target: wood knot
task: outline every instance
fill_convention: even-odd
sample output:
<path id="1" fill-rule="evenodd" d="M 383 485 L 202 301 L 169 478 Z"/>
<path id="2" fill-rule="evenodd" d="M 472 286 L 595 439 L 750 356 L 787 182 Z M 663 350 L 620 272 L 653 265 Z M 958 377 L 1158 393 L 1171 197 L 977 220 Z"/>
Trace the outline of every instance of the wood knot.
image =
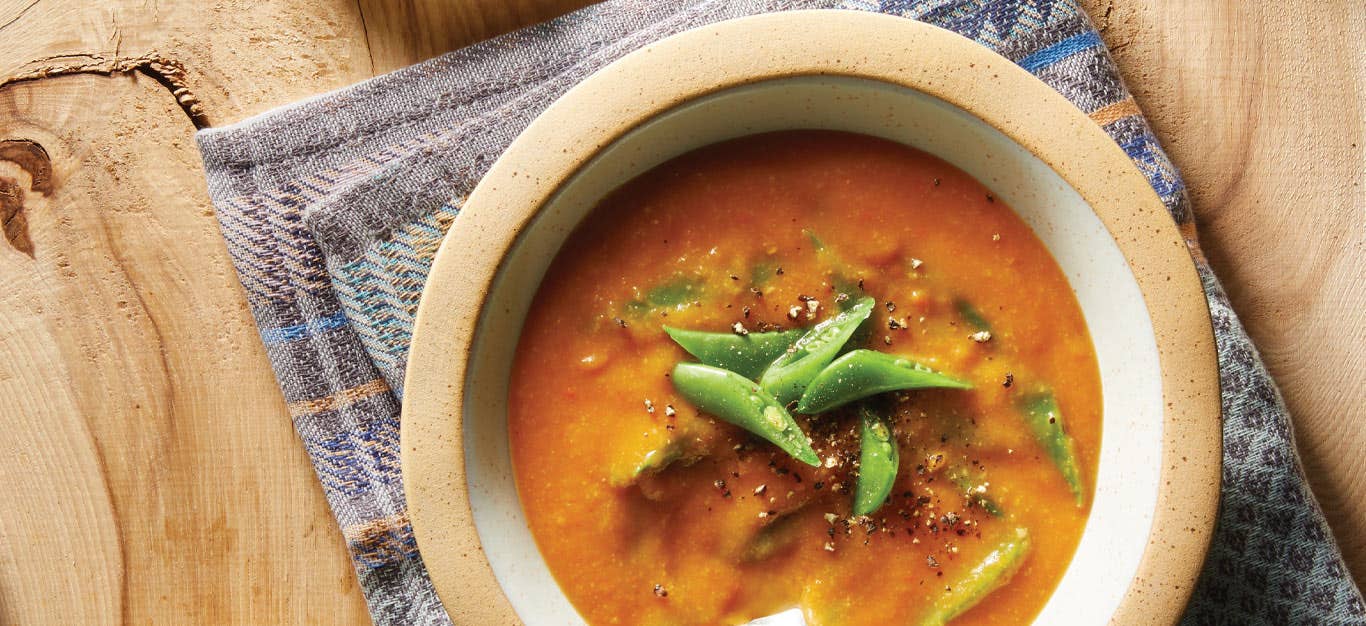
<path id="1" fill-rule="evenodd" d="M 18 180 L 5 176 L 0 176 L 0 224 L 3 228 L 4 236 L 11 246 L 30 257 L 35 259 L 35 250 L 33 242 L 29 235 L 27 220 L 24 210 L 25 191 Z M 54 181 L 50 157 L 44 148 L 34 141 L 22 140 L 0 140 L 0 159 L 14 163 L 30 176 L 29 189 L 44 196 L 50 195 L 54 189 Z"/>

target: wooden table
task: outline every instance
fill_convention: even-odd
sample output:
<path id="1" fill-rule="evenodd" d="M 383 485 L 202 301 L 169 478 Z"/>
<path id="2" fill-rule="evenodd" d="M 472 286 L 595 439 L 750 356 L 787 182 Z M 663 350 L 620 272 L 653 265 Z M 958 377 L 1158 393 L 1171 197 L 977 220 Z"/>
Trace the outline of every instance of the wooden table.
<path id="1" fill-rule="evenodd" d="M 368 618 L 342 542 L 289 420 L 213 219 L 192 134 L 197 124 L 223 124 L 368 77 L 572 8 L 582 0 L 177 0 L 0 0 L 0 219 L 7 237 L 0 242 L 0 483 L 7 487 L 0 513 L 0 623 L 362 623 Z M 1366 578 L 1366 254 L 1366 100 L 1366 17 L 1357 0 L 1293 0 L 1271 4 L 1236 0 L 1087 0 L 1086 4 L 1192 189 L 1205 246 L 1294 411 L 1303 461 L 1359 581 Z"/>

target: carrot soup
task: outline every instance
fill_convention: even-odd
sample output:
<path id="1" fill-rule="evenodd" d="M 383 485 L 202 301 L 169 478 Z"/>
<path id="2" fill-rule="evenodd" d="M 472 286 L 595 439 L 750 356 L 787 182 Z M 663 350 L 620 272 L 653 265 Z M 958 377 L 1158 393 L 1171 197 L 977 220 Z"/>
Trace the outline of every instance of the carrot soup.
<path id="1" fill-rule="evenodd" d="M 1061 269 L 1029 227 L 1001 200 L 965 173 L 928 154 L 883 139 L 825 131 L 789 131 L 741 138 L 687 153 L 641 175 L 607 196 L 568 239 L 540 286 L 519 340 L 509 394 L 509 434 L 519 494 L 532 535 L 565 594 L 589 624 L 736 624 L 797 607 L 811 626 L 1028 623 L 1041 610 L 1073 556 L 1089 512 L 1100 442 L 1102 403 L 1099 369 L 1082 312 Z"/>

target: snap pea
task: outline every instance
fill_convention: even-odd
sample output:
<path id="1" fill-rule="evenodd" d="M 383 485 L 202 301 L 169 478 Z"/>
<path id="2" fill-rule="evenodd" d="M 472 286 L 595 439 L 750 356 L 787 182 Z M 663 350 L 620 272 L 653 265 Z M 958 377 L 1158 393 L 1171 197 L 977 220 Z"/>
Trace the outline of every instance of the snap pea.
<path id="1" fill-rule="evenodd" d="M 959 314 L 969 326 L 978 331 L 991 331 L 991 323 L 970 303 L 964 299 L 957 299 L 954 303 Z"/>
<path id="2" fill-rule="evenodd" d="M 967 470 L 960 468 L 955 468 L 948 473 L 948 478 L 963 494 L 971 502 L 977 505 L 993 517 L 1003 517 L 1003 511 L 995 501 L 978 488 L 984 486 L 982 482 L 974 479 Z"/>
<path id="3" fill-rule="evenodd" d="M 853 505 L 854 516 L 868 515 L 880 508 L 890 493 L 898 473 L 899 461 L 898 447 L 886 419 L 866 404 L 859 409 L 861 424 L 861 444 L 859 473 L 857 477 Z"/>
<path id="4" fill-rule="evenodd" d="M 801 330 L 795 330 L 775 332 L 752 332 L 744 336 L 731 333 L 709 332 L 680 329 L 664 326 L 665 332 L 682 348 L 705 364 L 733 371 L 747 378 L 754 379 L 761 375 L 767 366 L 790 347 L 805 333 Z"/>
<path id="5" fill-rule="evenodd" d="M 971 389 L 972 385 L 965 381 L 939 373 L 905 358 L 869 350 L 854 350 L 835 360 L 822 370 L 808 384 L 797 407 L 798 412 L 809 414 L 819 413 L 850 402 L 888 391 L 929 388 Z"/>
<path id="6" fill-rule="evenodd" d="M 627 302 L 625 306 L 628 312 L 639 315 L 658 309 L 678 308 L 691 303 L 701 297 L 703 289 L 702 281 L 688 276 L 677 276 L 672 279 L 648 290 L 644 295 L 643 299 L 638 299 Z"/>
<path id="7" fill-rule="evenodd" d="M 849 279 L 847 266 L 812 230 L 804 230 L 803 232 L 811 243 L 819 258 L 825 261 L 830 267 L 831 284 L 837 294 L 844 294 L 851 297 L 855 295 L 860 291 L 861 282 Z M 845 300 L 840 306 L 841 310 L 846 310 L 854 305 L 852 300 Z M 867 331 L 871 333 L 870 326 Z"/>
<path id="8" fill-rule="evenodd" d="M 771 258 L 767 258 L 753 264 L 750 269 L 750 283 L 755 287 L 763 286 L 777 274 L 780 268 L 776 259 Z"/>
<path id="9" fill-rule="evenodd" d="M 1020 398 L 1018 407 L 1035 438 L 1043 448 L 1060 472 L 1074 496 L 1078 507 L 1085 503 L 1084 488 L 1074 442 L 1071 436 L 1066 433 L 1060 409 L 1052 392 L 1041 392 L 1024 396 Z"/>
<path id="10" fill-rule="evenodd" d="M 1023 563 L 1028 555 L 1030 547 L 1028 532 L 1025 528 L 1017 528 L 991 550 L 982 561 L 977 564 L 962 577 L 948 586 L 949 590 L 935 602 L 928 616 L 921 621 L 921 626 L 942 626 L 965 613 L 994 591 L 1007 584 Z"/>
<path id="11" fill-rule="evenodd" d="M 799 524 L 795 524 L 797 517 L 792 515 L 786 515 L 781 517 L 760 529 L 743 548 L 738 560 L 745 563 L 752 563 L 766 559 L 786 551 L 795 545 L 801 537 Z"/>
<path id="12" fill-rule="evenodd" d="M 674 386 L 682 396 L 702 411 L 746 430 L 773 443 L 796 459 L 813 466 L 819 466 L 820 460 L 810 445 L 805 434 L 785 408 L 757 384 L 736 373 L 712 366 L 694 363 L 679 363 L 674 367 L 671 378 Z"/>
<path id="13" fill-rule="evenodd" d="M 760 386 L 783 405 L 799 399 L 811 380 L 836 357 L 841 348 L 870 315 L 874 306 L 874 301 L 870 296 L 859 299 L 854 305 L 834 317 L 821 322 L 808 331 L 790 348 L 775 359 L 763 373 L 760 379 Z"/>
<path id="14" fill-rule="evenodd" d="M 738 561 L 746 563 L 750 563 L 773 557 L 794 547 L 801 538 L 810 535 L 802 534 L 801 514 L 815 497 L 810 490 L 805 490 L 795 500 L 789 499 L 782 511 L 772 512 L 766 518 L 767 523 L 756 530 L 744 543 L 740 550 Z"/>
<path id="15" fill-rule="evenodd" d="M 616 487 L 627 487 L 637 483 L 642 476 L 657 473 L 676 463 L 687 466 L 705 456 L 702 444 L 694 437 L 684 435 L 672 437 L 657 447 L 647 452 L 641 460 L 627 471 L 614 473 L 610 478 L 610 483 Z"/>

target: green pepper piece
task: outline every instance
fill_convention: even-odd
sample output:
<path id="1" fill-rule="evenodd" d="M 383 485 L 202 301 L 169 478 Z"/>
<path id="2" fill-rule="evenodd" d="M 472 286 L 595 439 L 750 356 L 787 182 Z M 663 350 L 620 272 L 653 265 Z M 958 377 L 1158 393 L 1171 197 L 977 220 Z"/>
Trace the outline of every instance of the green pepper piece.
<path id="1" fill-rule="evenodd" d="M 800 398 L 809 383 L 832 361 L 862 323 L 870 316 L 875 303 L 872 297 L 859 298 L 854 305 L 834 317 L 821 322 L 805 333 L 792 347 L 775 359 L 763 373 L 760 379 L 760 385 L 784 406 Z"/>
<path id="2" fill-rule="evenodd" d="M 801 330 L 795 330 L 775 332 L 752 332 L 744 336 L 731 333 L 709 332 L 681 329 L 664 326 L 664 331 L 682 348 L 705 364 L 730 370 L 750 379 L 757 379 L 770 363 L 789 348 L 805 333 Z"/>
<path id="3" fill-rule="evenodd" d="M 855 516 L 868 515 L 880 508 L 891 491 L 898 473 L 899 463 L 899 452 L 888 423 L 884 417 L 865 404 L 860 406 L 861 432 L 860 463 L 852 508 Z"/>
<path id="4" fill-rule="evenodd" d="M 716 367 L 694 363 L 679 363 L 672 370 L 672 383 L 681 395 L 701 411 L 744 429 L 773 443 L 798 460 L 813 466 L 820 466 L 820 460 L 808 442 L 806 435 L 785 408 L 757 384 L 736 373 Z"/>
<path id="5" fill-rule="evenodd" d="M 949 479 L 963 494 L 969 501 L 979 506 L 990 515 L 994 517 L 1002 517 L 1005 513 L 994 500 L 985 494 L 983 490 L 978 491 L 983 482 L 974 479 L 966 469 L 957 468 L 950 471 L 947 475 Z"/>
<path id="6" fill-rule="evenodd" d="M 1082 506 L 1086 502 L 1082 478 L 1074 441 L 1065 431 L 1060 409 L 1052 392 L 1041 392 L 1024 396 L 1019 401 L 1019 407 L 1027 424 L 1038 442 L 1044 449 L 1062 475 L 1075 498 L 1077 506 Z"/>
<path id="7" fill-rule="evenodd" d="M 970 327 L 977 331 L 991 331 L 991 323 L 970 303 L 964 299 L 957 299 L 954 303 L 959 314 Z"/>
<path id="8" fill-rule="evenodd" d="M 976 565 L 964 576 L 950 585 L 950 589 L 935 602 L 928 616 L 921 621 L 921 626 L 942 626 L 970 610 L 991 593 L 1008 583 L 1024 562 L 1030 549 L 1028 531 L 1024 528 L 1016 528 L 1012 534 L 994 547 L 981 562 Z"/>
<path id="9" fill-rule="evenodd" d="M 930 388 L 970 389 L 973 385 L 966 381 L 935 372 L 924 366 L 904 358 L 869 350 L 854 350 L 840 357 L 823 369 L 807 386 L 796 409 L 801 413 L 816 414 L 850 402 L 888 391 Z"/>

